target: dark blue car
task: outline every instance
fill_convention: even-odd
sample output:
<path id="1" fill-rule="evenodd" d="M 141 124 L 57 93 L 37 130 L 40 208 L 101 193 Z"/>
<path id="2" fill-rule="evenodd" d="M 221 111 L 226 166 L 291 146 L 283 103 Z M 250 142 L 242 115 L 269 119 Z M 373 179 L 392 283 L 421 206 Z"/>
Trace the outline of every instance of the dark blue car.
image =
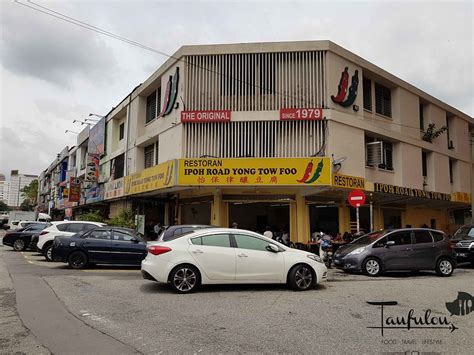
<path id="1" fill-rule="evenodd" d="M 57 236 L 54 241 L 52 253 L 53 260 L 68 263 L 70 267 L 77 269 L 86 267 L 89 264 L 111 264 L 132 265 L 139 266 L 147 254 L 146 247 L 146 242 L 141 238 L 131 229 L 115 227 L 99 227 L 81 234 L 77 234 L 71 237 L 61 236 Z"/>

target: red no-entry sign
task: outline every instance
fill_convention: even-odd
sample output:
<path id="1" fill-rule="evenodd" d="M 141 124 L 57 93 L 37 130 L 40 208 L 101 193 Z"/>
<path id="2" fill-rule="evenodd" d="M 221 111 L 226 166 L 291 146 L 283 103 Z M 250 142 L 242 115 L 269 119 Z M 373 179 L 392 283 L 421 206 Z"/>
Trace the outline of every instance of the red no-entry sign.
<path id="1" fill-rule="evenodd" d="M 348 201 L 351 206 L 356 208 L 361 206 L 365 204 L 366 198 L 365 194 L 362 190 L 356 189 L 355 189 L 351 191 L 348 196 Z"/>

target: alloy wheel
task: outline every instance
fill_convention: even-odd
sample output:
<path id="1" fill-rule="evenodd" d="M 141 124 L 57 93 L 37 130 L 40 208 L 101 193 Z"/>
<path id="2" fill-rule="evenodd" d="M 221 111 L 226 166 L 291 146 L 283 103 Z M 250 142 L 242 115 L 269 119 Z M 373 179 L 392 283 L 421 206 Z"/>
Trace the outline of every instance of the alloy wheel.
<path id="1" fill-rule="evenodd" d="M 70 258 L 70 263 L 73 268 L 80 268 L 84 266 L 86 261 L 84 255 L 80 253 L 74 253 Z"/>
<path id="2" fill-rule="evenodd" d="M 25 244 L 25 243 L 22 239 L 19 239 L 15 240 L 15 241 L 13 245 L 14 250 L 19 251 L 20 251 L 24 250 Z"/>
<path id="3" fill-rule="evenodd" d="M 302 289 L 306 289 L 311 286 L 313 278 L 311 271 L 306 267 L 302 266 L 296 271 L 295 276 L 295 281 L 298 288 Z"/>
<path id="4" fill-rule="evenodd" d="M 197 282 L 197 278 L 195 273 L 192 269 L 188 268 L 182 268 L 178 270 L 177 270 L 173 278 L 173 283 L 176 288 L 177 289 L 182 292 L 187 292 L 191 290 L 195 287 Z"/>
<path id="5" fill-rule="evenodd" d="M 442 260 L 439 265 L 439 269 L 440 271 L 443 275 L 450 275 L 452 271 L 452 265 L 450 261 L 446 260 Z"/>
<path id="6" fill-rule="evenodd" d="M 366 266 L 366 270 L 368 274 L 373 275 L 377 275 L 380 269 L 379 263 L 375 260 L 371 259 L 372 260 L 367 261 Z"/>

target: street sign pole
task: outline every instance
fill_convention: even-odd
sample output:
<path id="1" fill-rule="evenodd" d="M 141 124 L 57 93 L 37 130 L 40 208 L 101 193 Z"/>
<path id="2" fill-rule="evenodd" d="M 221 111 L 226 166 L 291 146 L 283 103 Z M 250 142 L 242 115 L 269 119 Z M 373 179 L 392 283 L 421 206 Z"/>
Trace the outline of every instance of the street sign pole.
<path id="1" fill-rule="evenodd" d="M 359 204 L 357 204 L 356 211 L 357 227 L 357 232 L 358 234 L 360 230 L 360 226 L 359 211 Z"/>
<path id="2" fill-rule="evenodd" d="M 365 193 L 361 190 L 355 189 L 350 192 L 347 198 L 347 199 L 349 203 L 352 207 L 356 208 L 357 230 L 357 233 L 361 232 L 360 231 L 360 224 L 359 207 L 364 205 L 366 198 Z"/>

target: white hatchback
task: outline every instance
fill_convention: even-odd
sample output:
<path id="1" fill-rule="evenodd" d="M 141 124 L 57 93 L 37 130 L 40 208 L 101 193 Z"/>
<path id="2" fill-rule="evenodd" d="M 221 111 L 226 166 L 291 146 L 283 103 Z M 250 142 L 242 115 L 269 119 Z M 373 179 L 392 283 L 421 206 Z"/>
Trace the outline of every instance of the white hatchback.
<path id="1" fill-rule="evenodd" d="M 39 235 L 38 239 L 37 248 L 38 252 L 43 254 L 47 261 L 52 261 L 52 251 L 54 239 L 57 236 L 66 236 L 66 237 L 74 235 L 77 233 L 84 232 L 98 227 L 105 226 L 105 223 L 86 221 L 61 221 L 59 222 L 51 222 L 52 225 L 43 230 Z"/>
<path id="2" fill-rule="evenodd" d="M 174 291 L 181 293 L 188 293 L 193 291 L 201 284 L 238 284 L 261 283 L 285 283 L 295 290 L 306 290 L 327 279 L 327 268 L 317 255 L 300 250 L 289 248 L 273 240 L 251 231 L 226 228 L 212 228 L 199 230 L 166 242 L 150 242 L 147 247 L 148 253 L 141 266 L 143 278 L 170 284 Z"/>

